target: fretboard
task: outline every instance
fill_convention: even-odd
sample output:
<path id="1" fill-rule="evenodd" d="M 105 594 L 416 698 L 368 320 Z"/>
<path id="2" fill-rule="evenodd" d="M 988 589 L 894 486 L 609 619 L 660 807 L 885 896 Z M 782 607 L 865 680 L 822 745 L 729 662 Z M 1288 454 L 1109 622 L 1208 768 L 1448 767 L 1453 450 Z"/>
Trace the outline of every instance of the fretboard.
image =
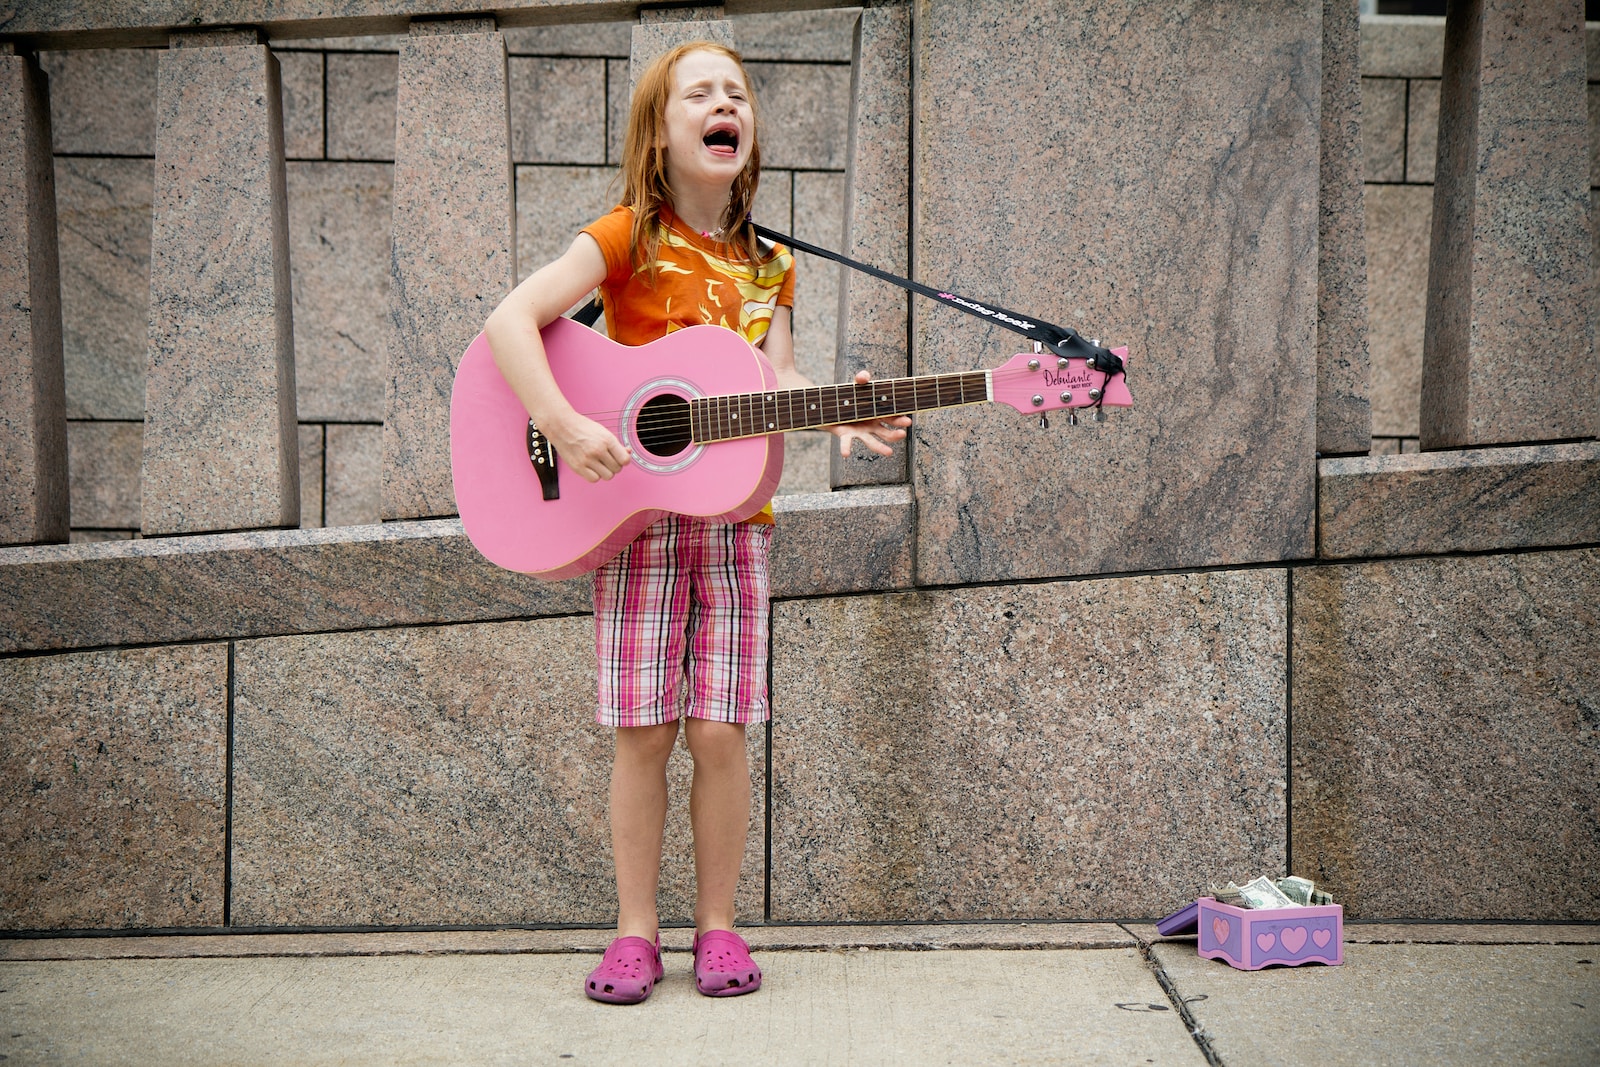
<path id="1" fill-rule="evenodd" d="M 971 371 L 960 373 L 903 378 L 701 398 L 690 401 L 692 439 L 704 443 L 869 420 L 989 401 L 989 371 Z"/>

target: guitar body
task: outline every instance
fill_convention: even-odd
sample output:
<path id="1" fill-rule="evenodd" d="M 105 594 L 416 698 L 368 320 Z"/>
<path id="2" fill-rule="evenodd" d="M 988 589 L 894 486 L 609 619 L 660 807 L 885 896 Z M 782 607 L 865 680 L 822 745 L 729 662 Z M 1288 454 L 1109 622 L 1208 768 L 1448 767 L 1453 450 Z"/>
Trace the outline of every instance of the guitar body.
<path id="1" fill-rule="evenodd" d="M 456 500 L 465 531 L 477 550 L 498 566 L 548 579 L 568 578 L 594 569 L 614 557 L 646 527 L 669 512 L 723 523 L 748 519 L 769 502 L 781 476 L 783 449 L 781 433 L 702 444 L 651 432 L 664 411 L 677 411 L 683 401 L 722 393 L 757 392 L 775 387 L 775 374 L 763 355 L 732 330 L 709 325 L 687 328 L 640 347 L 627 347 L 569 319 L 559 318 L 542 331 L 550 368 L 571 405 L 611 429 L 634 455 L 613 479 L 588 483 L 557 455 L 554 465 L 559 496 L 550 500 L 530 457 L 529 416 L 498 370 L 485 337 L 480 334 L 467 350 L 457 370 L 451 403 L 451 458 Z"/>

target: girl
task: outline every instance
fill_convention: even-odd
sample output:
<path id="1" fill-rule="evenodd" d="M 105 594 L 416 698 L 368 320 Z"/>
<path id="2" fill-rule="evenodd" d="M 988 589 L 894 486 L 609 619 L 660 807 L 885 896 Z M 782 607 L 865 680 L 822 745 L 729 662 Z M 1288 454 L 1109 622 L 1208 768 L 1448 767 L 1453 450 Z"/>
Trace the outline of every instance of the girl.
<path id="1" fill-rule="evenodd" d="M 589 998 L 614 1003 L 640 1003 L 662 975 L 656 899 L 667 801 L 666 768 L 681 720 L 693 762 L 690 804 L 696 875 L 694 962 L 697 988 L 708 996 L 738 995 L 758 989 L 762 975 L 734 928 L 734 900 L 746 838 L 750 797 L 744 726 L 769 719 L 766 687 L 770 507 L 744 524 L 719 524 L 672 516 L 653 524 L 593 578 L 601 724 L 616 728 L 609 814 L 619 903 L 617 936 L 584 984 Z M 539 330 L 598 287 L 613 340 L 638 346 L 681 327 L 711 322 L 736 330 L 765 353 L 783 389 L 812 384 L 796 370 L 792 339 L 793 259 L 784 248 L 760 245 L 747 219 L 760 180 L 756 103 L 739 54 L 717 44 L 697 42 L 674 48 L 651 65 L 635 87 L 624 148 L 622 205 L 580 233 L 566 253 L 519 284 L 487 320 L 486 331 L 498 369 L 570 468 L 590 482 L 613 477 L 632 457 L 616 435 L 566 402 L 549 369 Z M 905 434 L 908 418 L 833 427 L 845 456 L 856 439 L 885 456 Z"/>

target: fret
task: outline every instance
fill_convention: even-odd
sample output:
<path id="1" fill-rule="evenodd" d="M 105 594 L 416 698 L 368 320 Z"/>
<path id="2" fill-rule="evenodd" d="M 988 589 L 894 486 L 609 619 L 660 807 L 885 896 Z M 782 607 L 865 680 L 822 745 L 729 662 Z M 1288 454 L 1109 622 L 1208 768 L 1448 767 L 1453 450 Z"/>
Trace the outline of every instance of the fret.
<path id="1" fill-rule="evenodd" d="M 991 400 L 991 382 L 988 371 L 979 371 L 889 379 L 865 383 L 840 383 L 824 386 L 700 398 L 690 401 L 691 436 L 701 443 L 876 419 L 983 402 Z"/>

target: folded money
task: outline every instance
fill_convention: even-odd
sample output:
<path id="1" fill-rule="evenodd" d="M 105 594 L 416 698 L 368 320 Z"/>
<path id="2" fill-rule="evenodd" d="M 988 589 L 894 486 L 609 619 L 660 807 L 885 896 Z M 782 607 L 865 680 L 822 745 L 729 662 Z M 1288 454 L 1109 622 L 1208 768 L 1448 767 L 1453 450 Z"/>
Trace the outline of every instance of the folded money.
<path id="1" fill-rule="evenodd" d="M 1283 894 L 1295 904 L 1301 906 L 1310 906 L 1314 889 L 1314 883 L 1309 880 L 1295 876 L 1290 876 L 1276 880 L 1275 885 Z"/>
<path id="2" fill-rule="evenodd" d="M 1217 902 L 1244 909 L 1323 905 L 1334 903 L 1331 894 L 1316 888 L 1312 881 L 1293 875 L 1277 879 L 1271 879 L 1263 875 L 1241 887 L 1231 881 L 1220 887 L 1212 886 L 1209 893 Z"/>
<path id="3" fill-rule="evenodd" d="M 1246 908 L 1250 906 L 1245 900 L 1238 886 L 1230 880 L 1224 887 L 1212 887 L 1211 895 L 1217 902 L 1235 907 Z"/>
<path id="4" fill-rule="evenodd" d="M 1288 907 L 1294 906 L 1294 901 L 1284 894 L 1273 881 L 1263 875 L 1240 887 L 1240 891 L 1250 908 L 1261 909 Z"/>

